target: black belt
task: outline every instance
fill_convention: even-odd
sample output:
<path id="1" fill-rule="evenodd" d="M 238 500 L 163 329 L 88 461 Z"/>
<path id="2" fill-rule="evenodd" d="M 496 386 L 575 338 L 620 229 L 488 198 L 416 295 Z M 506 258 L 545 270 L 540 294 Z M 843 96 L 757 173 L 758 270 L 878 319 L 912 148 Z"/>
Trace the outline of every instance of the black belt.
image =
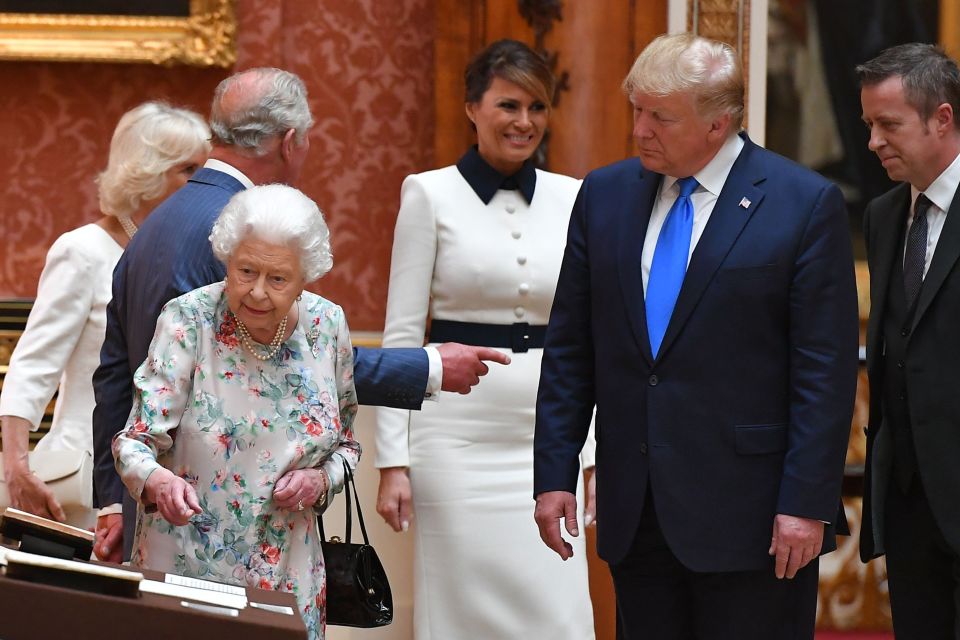
<path id="1" fill-rule="evenodd" d="M 506 325 L 475 323 L 443 320 L 432 320 L 429 340 L 434 343 L 457 342 L 469 345 L 504 348 L 509 348 L 516 353 L 526 352 L 530 349 L 543 349 L 547 325 L 531 325 L 525 322 Z"/>

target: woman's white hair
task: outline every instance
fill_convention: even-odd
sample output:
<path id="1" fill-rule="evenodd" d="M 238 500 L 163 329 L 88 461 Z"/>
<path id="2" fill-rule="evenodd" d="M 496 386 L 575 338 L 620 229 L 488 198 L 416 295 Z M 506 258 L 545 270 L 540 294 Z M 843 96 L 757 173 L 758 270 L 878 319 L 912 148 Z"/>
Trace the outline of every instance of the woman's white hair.
<path id="1" fill-rule="evenodd" d="M 166 172 L 177 164 L 184 162 L 199 152 L 209 153 L 211 132 L 201 116 L 189 110 L 174 107 L 162 102 L 147 102 L 134 108 L 123 115 L 115 128 L 111 142 L 107 167 L 97 178 L 100 208 L 104 214 L 126 218 L 136 212 L 144 201 L 149 201 L 161 196 L 166 188 Z"/>
<path id="2" fill-rule="evenodd" d="M 664 96 L 680 92 L 690 92 L 694 97 L 698 111 L 702 116 L 711 117 L 726 114 L 731 114 L 732 131 L 738 131 L 742 124 L 744 109 L 744 82 L 740 61 L 734 49 L 727 44 L 687 33 L 658 36 L 639 55 L 622 85 L 624 92 L 631 97 L 637 92 L 650 95 Z"/>
<path id="3" fill-rule="evenodd" d="M 297 189 L 282 184 L 271 184 L 251 188 L 240 192 L 233 196 L 222 211 L 213 227 L 210 239 L 215 256 L 226 265 L 236 249 L 243 241 L 251 238 L 271 244 L 293 247 L 299 258 L 302 275 L 306 282 L 311 282 L 325 275 L 334 266 L 329 238 L 329 230 L 317 205 L 309 198 Z"/>

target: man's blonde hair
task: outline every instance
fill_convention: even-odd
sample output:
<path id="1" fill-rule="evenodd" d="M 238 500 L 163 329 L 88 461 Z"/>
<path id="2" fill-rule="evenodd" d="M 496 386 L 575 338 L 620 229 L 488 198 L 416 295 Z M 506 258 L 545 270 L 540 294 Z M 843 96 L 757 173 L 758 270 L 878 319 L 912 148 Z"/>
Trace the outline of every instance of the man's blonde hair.
<path id="1" fill-rule="evenodd" d="M 640 54 L 622 84 L 622 88 L 627 95 L 632 97 L 637 92 L 650 95 L 663 96 L 681 92 L 689 92 L 693 95 L 697 109 L 701 116 L 709 118 L 725 114 L 731 115 L 732 131 L 738 131 L 742 124 L 744 109 L 744 82 L 740 61 L 734 49 L 727 44 L 690 34 L 659 35 Z"/>

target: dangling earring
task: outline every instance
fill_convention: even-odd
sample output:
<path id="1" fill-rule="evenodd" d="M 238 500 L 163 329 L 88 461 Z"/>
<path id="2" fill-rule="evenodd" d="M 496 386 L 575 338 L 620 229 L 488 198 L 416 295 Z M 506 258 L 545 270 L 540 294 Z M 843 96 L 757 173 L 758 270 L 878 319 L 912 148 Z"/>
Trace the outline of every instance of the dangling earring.
<path id="1" fill-rule="evenodd" d="M 301 301 L 302 299 L 302 294 L 303 293 L 299 294 L 298 295 L 296 298 L 297 301 Z"/>

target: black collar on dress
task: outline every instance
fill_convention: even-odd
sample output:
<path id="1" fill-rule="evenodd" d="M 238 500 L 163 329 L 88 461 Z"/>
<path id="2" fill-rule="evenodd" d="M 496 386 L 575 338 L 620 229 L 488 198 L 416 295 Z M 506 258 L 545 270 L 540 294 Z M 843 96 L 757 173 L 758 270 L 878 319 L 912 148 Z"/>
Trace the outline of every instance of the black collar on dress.
<path id="1" fill-rule="evenodd" d="M 475 144 L 461 157 L 456 166 L 459 171 L 484 204 L 488 204 L 499 189 L 512 190 L 519 190 L 529 205 L 532 201 L 536 185 L 536 171 L 531 159 L 525 161 L 519 171 L 510 176 L 504 176 L 485 161 L 479 153 Z"/>

